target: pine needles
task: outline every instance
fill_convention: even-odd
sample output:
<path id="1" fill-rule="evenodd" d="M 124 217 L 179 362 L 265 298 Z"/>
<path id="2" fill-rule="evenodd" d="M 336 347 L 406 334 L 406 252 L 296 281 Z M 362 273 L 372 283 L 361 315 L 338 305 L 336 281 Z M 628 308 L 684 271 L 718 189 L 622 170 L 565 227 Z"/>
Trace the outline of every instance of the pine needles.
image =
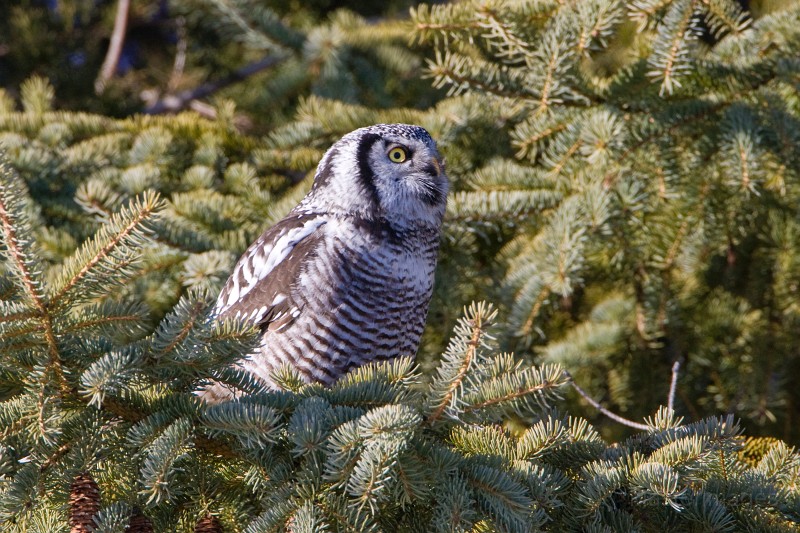
<path id="1" fill-rule="evenodd" d="M 799 522 L 798 452 L 780 439 L 744 438 L 737 417 L 758 433 L 773 431 L 795 440 L 799 262 L 797 61 L 800 11 L 793 3 L 767 15 L 747 15 L 734 0 L 458 2 L 415 7 L 409 20 L 367 19 L 341 9 L 319 20 L 283 17 L 275 6 L 245 0 L 175 3 L 189 29 L 227 42 L 218 62 L 260 55 L 270 71 L 239 90 L 241 109 L 258 110 L 264 138 L 237 134 L 233 104 L 220 102 L 211 121 L 191 114 L 118 120 L 86 113 L 53 111 L 54 88 L 38 77 L 21 87 L 22 111 L 0 93 L 0 254 L 0 528 L 13 532 L 64 531 L 73 517 L 98 531 L 355 531 L 795 531 Z M 238 254 L 270 223 L 296 204 L 324 150 L 344 133 L 366 124 L 397 121 L 423 124 L 438 141 L 453 183 L 429 328 L 417 361 L 405 358 L 358 368 L 329 388 L 305 384 L 287 368 L 274 376 L 282 391 L 268 391 L 231 363 L 253 348 L 253 330 L 208 319 L 209 307 Z M 642 429 L 632 436 L 600 418 L 596 427 L 578 415 L 588 408 L 565 387 L 571 378 Z M 243 392 L 238 400 L 207 406 L 193 393 L 212 380 Z M 683 372 L 668 385 L 669 368 L 678 362 Z M 655 410 L 668 388 L 671 408 Z"/>

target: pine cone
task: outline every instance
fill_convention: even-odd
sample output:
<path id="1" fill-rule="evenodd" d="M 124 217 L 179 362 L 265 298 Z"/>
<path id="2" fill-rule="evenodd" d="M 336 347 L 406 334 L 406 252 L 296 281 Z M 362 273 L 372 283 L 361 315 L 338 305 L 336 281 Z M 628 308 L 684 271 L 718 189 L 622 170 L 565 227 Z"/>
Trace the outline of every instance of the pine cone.
<path id="1" fill-rule="evenodd" d="M 126 530 L 127 533 L 154 533 L 154 528 L 151 520 L 141 513 L 140 509 L 135 509 L 132 515 L 130 518 L 128 526 Z"/>
<path id="2" fill-rule="evenodd" d="M 70 486 L 70 495 L 69 499 L 70 513 L 69 519 L 70 529 L 70 533 L 88 533 L 94 530 L 94 526 L 93 517 L 97 514 L 100 508 L 100 492 L 99 487 L 92 477 L 86 471 L 75 477 Z"/>
<path id="3" fill-rule="evenodd" d="M 217 517 L 207 514 L 196 524 L 194 531 L 196 533 L 224 533 L 221 521 Z"/>

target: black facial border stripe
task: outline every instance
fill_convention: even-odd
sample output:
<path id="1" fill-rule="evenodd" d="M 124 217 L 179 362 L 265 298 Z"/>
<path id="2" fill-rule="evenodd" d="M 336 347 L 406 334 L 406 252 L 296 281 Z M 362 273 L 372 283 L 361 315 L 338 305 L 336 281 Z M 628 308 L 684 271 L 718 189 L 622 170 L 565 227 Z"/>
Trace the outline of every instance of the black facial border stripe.
<path id="1" fill-rule="evenodd" d="M 375 183 L 375 175 L 370 165 L 369 156 L 369 152 L 374 145 L 382 139 L 380 135 L 372 133 L 366 133 L 360 138 L 357 150 L 357 158 L 359 175 L 359 179 L 367 192 L 376 206 L 380 205 L 377 189 Z"/>

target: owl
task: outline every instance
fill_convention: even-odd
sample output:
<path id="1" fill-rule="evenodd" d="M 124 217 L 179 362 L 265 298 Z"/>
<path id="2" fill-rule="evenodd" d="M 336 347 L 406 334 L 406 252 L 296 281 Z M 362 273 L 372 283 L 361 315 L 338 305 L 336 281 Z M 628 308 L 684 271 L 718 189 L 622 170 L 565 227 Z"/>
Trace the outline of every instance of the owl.
<path id="1" fill-rule="evenodd" d="M 259 347 L 238 364 L 270 388 L 276 388 L 270 374 L 285 363 L 291 365 L 306 382 L 320 382 L 328 386 L 353 368 L 374 361 L 415 354 L 423 331 L 434 280 L 441 225 L 445 211 L 448 180 L 435 142 L 423 127 L 403 124 L 381 124 L 354 130 L 335 143 L 320 160 L 311 190 L 289 214 L 262 234 L 241 257 L 219 295 L 213 313 L 219 318 L 231 317 L 257 325 L 261 332 Z M 220 383 L 213 383 L 201 394 L 208 400 L 217 401 L 235 396 L 236 392 Z"/>

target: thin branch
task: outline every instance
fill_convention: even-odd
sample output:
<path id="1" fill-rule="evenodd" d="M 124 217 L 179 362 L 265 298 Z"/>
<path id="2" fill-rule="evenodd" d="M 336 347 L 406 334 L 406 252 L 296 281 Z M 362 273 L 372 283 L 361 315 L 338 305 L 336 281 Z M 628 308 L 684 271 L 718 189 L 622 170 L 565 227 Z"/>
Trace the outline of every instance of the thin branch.
<path id="1" fill-rule="evenodd" d="M 181 92 L 176 95 L 167 95 L 146 107 L 145 114 L 157 114 L 178 112 L 188 107 L 193 100 L 205 98 L 228 86 L 246 79 L 256 74 L 273 67 L 284 61 L 287 57 L 275 56 L 270 55 L 242 67 L 227 76 L 218 80 L 207 82 L 193 89 L 189 89 Z"/>
<path id="2" fill-rule="evenodd" d="M 72 444 L 68 443 L 59 447 L 40 467 L 40 472 L 44 473 L 66 454 L 66 453 L 70 451 Z"/>
<path id="3" fill-rule="evenodd" d="M 481 335 L 483 331 L 483 316 L 478 315 L 473 323 L 473 327 L 472 336 L 468 344 L 464 360 L 458 373 L 451 383 L 445 395 L 435 411 L 428 417 L 428 423 L 430 424 L 436 421 L 442 414 L 450 403 L 453 396 L 465 377 L 474 358 L 479 344 Z"/>
<path id="4" fill-rule="evenodd" d="M 34 318 L 38 316 L 36 312 L 28 310 L 29 311 L 23 311 L 16 313 L 4 315 L 0 315 L 0 323 L 4 322 L 8 322 L 29 319 Z"/>
<path id="5" fill-rule="evenodd" d="M 551 289 L 549 285 L 545 285 L 539 293 L 533 305 L 525 323 L 522 328 L 522 330 L 525 334 L 529 334 L 533 326 L 535 320 L 538 315 L 541 308 L 544 304 L 545 300 L 551 295 Z"/>
<path id="6" fill-rule="evenodd" d="M 109 255 L 111 251 L 121 243 L 126 238 L 145 220 L 157 209 L 155 200 L 152 205 L 144 205 L 129 224 L 112 237 L 108 243 L 104 246 L 82 267 L 80 271 L 73 276 L 51 299 L 51 306 L 55 306 L 63 296 L 95 267 L 101 261 Z M 118 268 L 125 265 L 117 265 Z"/>
<path id="7" fill-rule="evenodd" d="M 612 412 L 605 408 L 592 398 L 580 387 L 576 384 L 569 372 L 564 371 L 568 381 L 572 386 L 587 402 L 604 415 L 613 420 L 626 426 L 645 431 L 650 429 L 647 425 L 635 422 L 620 416 Z"/>
<path id="8" fill-rule="evenodd" d="M 674 69 L 675 65 L 678 61 L 678 57 L 682 43 L 685 42 L 685 37 L 689 31 L 688 25 L 695 12 L 695 3 L 693 0 L 685 9 L 683 18 L 680 23 L 680 27 L 682 31 L 677 32 L 672 41 L 662 73 L 663 79 L 659 93 L 660 97 L 665 90 L 671 95 L 674 76 Z"/>
<path id="9" fill-rule="evenodd" d="M 516 155 L 518 156 L 530 150 L 530 147 L 539 142 L 544 138 L 549 137 L 566 129 L 568 125 L 565 122 L 546 129 L 534 135 L 530 136 L 523 141 L 519 142 L 518 145 L 520 148 Z"/>
<path id="10" fill-rule="evenodd" d="M 203 313 L 206 308 L 202 301 L 198 301 L 194 303 L 190 313 L 189 319 L 178 334 L 177 334 L 172 342 L 162 350 L 160 352 L 161 355 L 165 354 L 173 350 L 181 342 L 186 338 L 198 319 Z"/>
<path id="11" fill-rule="evenodd" d="M 37 287 L 32 274 L 27 265 L 24 251 L 21 248 L 12 217 L 4 202 L 0 199 L 0 221 L 5 237 L 5 241 L 7 252 L 11 260 L 13 260 L 20 272 L 24 288 L 28 296 L 35 306 L 39 315 L 46 315 L 46 305 Z"/>
<path id="12" fill-rule="evenodd" d="M 672 412 L 674 405 L 674 400 L 675 396 L 678 373 L 680 369 L 680 361 L 675 361 L 672 367 L 672 373 L 670 386 L 668 395 L 667 404 L 668 409 Z"/>
<path id="13" fill-rule="evenodd" d="M 136 322 L 143 318 L 139 315 L 131 314 L 133 315 L 114 315 L 75 323 L 61 330 L 60 333 L 70 333 L 96 326 L 115 323 L 130 322 Z"/>
<path id="14" fill-rule="evenodd" d="M 47 344 L 50 363 L 55 371 L 60 386 L 63 391 L 68 389 L 61 363 L 59 349 L 53 329 L 52 319 L 48 306 L 36 285 L 33 276 L 25 260 L 25 254 L 20 245 L 12 217 L 4 202 L 0 199 L 0 221 L 5 238 L 5 246 L 10 253 L 10 257 L 16 264 L 20 271 L 25 290 L 36 308 L 38 317 L 43 327 Z"/>
<path id="15" fill-rule="evenodd" d="M 545 382 L 526 388 L 519 389 L 505 395 L 489 399 L 479 403 L 468 405 L 463 407 L 463 411 L 467 413 L 481 409 L 493 405 L 509 401 L 538 392 L 559 387 L 560 383 L 554 383 L 546 380 Z"/>
<path id="16" fill-rule="evenodd" d="M 95 82 L 95 92 L 99 95 L 103 93 L 109 80 L 113 77 L 116 72 L 126 33 L 130 6 L 130 0 L 119 0 L 112 34 L 104 61 L 97 78 Z"/>
<path id="17" fill-rule="evenodd" d="M 557 60 L 558 59 L 555 52 L 550 55 L 550 56 L 546 71 L 546 75 L 541 92 L 540 104 L 537 110 L 537 114 L 542 112 L 549 108 L 549 99 L 552 88 L 554 84 L 554 78 Z"/>
<path id="18" fill-rule="evenodd" d="M 176 32 L 178 37 L 178 41 L 176 47 L 176 53 L 171 74 L 167 86 L 170 92 L 175 90 L 179 84 L 184 72 L 186 61 L 186 55 L 188 44 L 185 19 L 183 16 L 176 19 Z"/>

